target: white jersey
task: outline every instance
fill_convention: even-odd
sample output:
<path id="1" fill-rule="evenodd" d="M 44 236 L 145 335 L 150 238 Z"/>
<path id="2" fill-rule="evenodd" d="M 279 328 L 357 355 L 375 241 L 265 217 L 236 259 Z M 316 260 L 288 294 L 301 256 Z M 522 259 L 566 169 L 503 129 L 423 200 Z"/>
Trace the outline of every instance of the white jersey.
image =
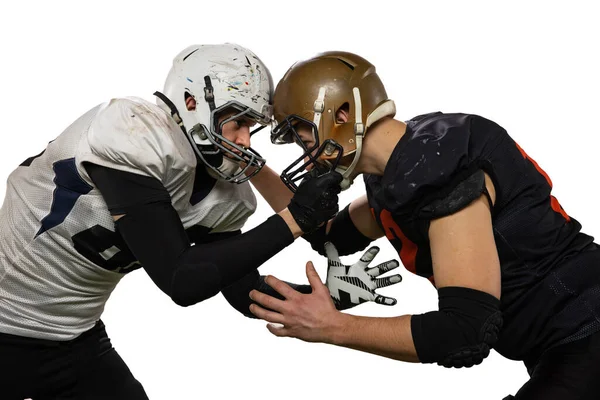
<path id="1" fill-rule="evenodd" d="M 196 157 L 191 145 L 179 127 L 168 114 L 154 104 L 138 98 L 122 98 L 112 100 L 94 108 L 74 122 L 40 154 L 25 161 L 8 178 L 5 200 L 0 211 L 0 332 L 21 336 L 54 340 L 70 340 L 92 327 L 102 314 L 107 299 L 124 274 L 140 267 L 115 230 L 114 222 L 101 195 L 81 164 L 87 162 L 156 178 L 161 182 L 170 194 L 172 203 L 186 229 L 196 224 L 212 229 L 213 233 L 239 230 L 256 208 L 256 199 L 248 183 L 235 184 L 209 179 L 206 184 L 194 180 L 206 177 L 206 173 L 196 173 Z"/>

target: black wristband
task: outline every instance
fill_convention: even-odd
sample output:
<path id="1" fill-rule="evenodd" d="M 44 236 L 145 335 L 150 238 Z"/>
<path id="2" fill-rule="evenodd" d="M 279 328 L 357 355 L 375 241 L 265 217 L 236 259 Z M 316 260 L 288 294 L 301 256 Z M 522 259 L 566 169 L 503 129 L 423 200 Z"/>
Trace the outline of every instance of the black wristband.
<path id="1" fill-rule="evenodd" d="M 326 231 L 325 226 L 321 227 L 312 233 L 301 236 L 310 243 L 312 248 L 320 254 L 326 256 L 324 248 L 324 243 L 330 241 L 336 248 L 340 256 L 353 254 L 366 248 L 373 240 L 360 232 L 354 224 L 350 216 L 348 205 L 333 218 L 329 233 L 325 233 Z"/>

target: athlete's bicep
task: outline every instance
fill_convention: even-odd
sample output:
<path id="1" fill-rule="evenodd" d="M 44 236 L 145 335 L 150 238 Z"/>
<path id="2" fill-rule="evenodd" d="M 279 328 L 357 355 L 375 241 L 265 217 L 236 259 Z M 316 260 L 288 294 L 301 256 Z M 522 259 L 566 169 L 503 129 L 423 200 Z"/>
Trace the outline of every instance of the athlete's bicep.
<path id="1" fill-rule="evenodd" d="M 167 190 L 158 179 L 151 177 L 118 170 L 90 163 L 84 163 L 83 165 L 91 179 L 102 195 L 113 218 L 117 220 L 124 215 L 127 208 L 159 201 L 170 201 L 170 196 Z"/>
<path id="2" fill-rule="evenodd" d="M 500 264 L 493 233 L 490 203 L 486 195 L 482 195 L 464 208 L 457 212 L 431 221 L 429 232 L 433 270 L 437 288 L 453 286 L 470 288 L 488 293 L 500 299 Z M 492 182 L 486 174 L 486 187 L 493 205 L 495 199 L 495 192 Z"/>

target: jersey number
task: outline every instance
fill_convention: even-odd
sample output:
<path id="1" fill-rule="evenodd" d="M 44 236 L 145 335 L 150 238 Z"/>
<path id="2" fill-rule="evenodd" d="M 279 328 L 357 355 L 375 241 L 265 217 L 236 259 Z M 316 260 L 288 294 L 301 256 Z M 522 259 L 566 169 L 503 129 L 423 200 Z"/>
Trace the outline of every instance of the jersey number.
<path id="1" fill-rule="evenodd" d="M 116 272 L 127 273 L 141 267 L 119 234 L 97 224 L 76 234 L 71 239 L 77 252 L 93 263 L 105 269 Z M 74 158 L 57 161 L 52 165 L 55 175 L 54 182 L 56 186 L 54 190 L 50 212 L 42 219 L 40 228 L 36 234 L 38 236 L 62 223 L 73 209 L 79 197 L 90 192 L 93 188 L 82 179 L 77 170 Z M 38 155 L 27 160 L 20 166 L 29 166 L 35 158 L 41 156 L 43 152 Z"/>
<path id="2" fill-rule="evenodd" d="M 379 220 L 384 231 L 386 237 L 398 252 L 401 260 L 406 269 L 412 273 L 417 274 L 416 265 L 416 258 L 418 250 L 418 246 L 406 236 L 398 225 L 394 220 L 390 211 L 383 209 L 379 215 L 379 219 L 376 216 L 375 211 L 372 207 L 371 210 L 373 217 L 377 222 Z M 434 276 L 432 275 L 426 278 L 435 286 Z"/>
<path id="3" fill-rule="evenodd" d="M 122 237 L 117 233 L 109 230 L 100 225 L 96 225 L 92 227 L 76 234 L 72 238 L 74 247 L 79 253 L 92 262 L 105 269 L 116 272 L 127 273 L 132 271 L 141 267 L 131 252 L 126 245 Z"/>

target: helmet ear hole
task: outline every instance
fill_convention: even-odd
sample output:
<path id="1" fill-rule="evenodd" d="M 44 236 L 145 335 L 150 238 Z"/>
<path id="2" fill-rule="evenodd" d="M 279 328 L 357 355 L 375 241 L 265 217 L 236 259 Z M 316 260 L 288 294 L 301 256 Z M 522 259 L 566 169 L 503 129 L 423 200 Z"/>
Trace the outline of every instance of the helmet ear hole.
<path id="1" fill-rule="evenodd" d="M 196 109 L 196 101 L 194 97 L 190 93 L 186 91 L 184 94 L 184 98 L 187 110 L 190 111 L 195 111 Z"/>
<path id="2" fill-rule="evenodd" d="M 336 111 L 335 116 L 335 120 L 337 124 L 342 124 L 348 122 L 349 118 L 349 104 L 350 103 L 346 102 L 340 106 Z"/>

